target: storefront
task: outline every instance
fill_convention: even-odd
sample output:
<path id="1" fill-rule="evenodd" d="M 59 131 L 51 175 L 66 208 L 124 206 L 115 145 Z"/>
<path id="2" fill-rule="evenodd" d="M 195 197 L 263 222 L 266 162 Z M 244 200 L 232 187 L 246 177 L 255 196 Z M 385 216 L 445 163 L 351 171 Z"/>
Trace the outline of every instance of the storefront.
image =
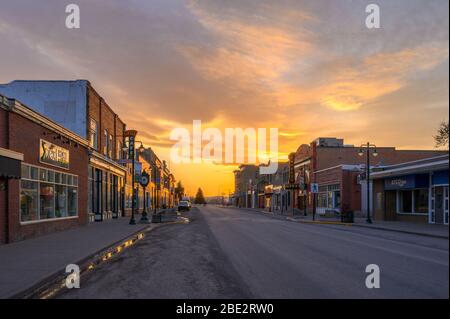
<path id="1" fill-rule="evenodd" d="M 0 197 L 0 206 L 6 214 L 0 220 L 2 231 L 2 242 L 12 242 L 69 228 L 87 223 L 87 189 L 82 185 L 87 185 L 88 141 L 83 139 L 16 101 L 2 98 L 1 102 L 0 117 L 3 123 L 8 123 L 7 127 L 8 131 L 2 138 L 0 145 L 5 145 L 10 153 L 22 154 L 22 160 L 8 163 L 7 167 L 10 178 L 12 173 L 21 179 L 8 178 L 3 184 L 2 188 L 4 193 Z M 17 176 L 18 167 L 21 171 Z"/>
<path id="2" fill-rule="evenodd" d="M 374 193 L 374 210 L 376 219 L 434 223 L 439 224 L 448 224 L 449 217 L 448 216 L 448 156 L 440 156 L 434 158 L 386 167 L 379 171 L 372 173 Z"/>
<path id="3" fill-rule="evenodd" d="M 116 218 L 124 216 L 124 211 L 128 203 L 125 202 L 126 192 L 125 186 L 126 174 L 126 168 L 123 166 L 111 160 L 107 159 L 93 151 L 89 160 L 88 174 L 89 218 L 90 221 L 102 221 L 108 219 Z"/>

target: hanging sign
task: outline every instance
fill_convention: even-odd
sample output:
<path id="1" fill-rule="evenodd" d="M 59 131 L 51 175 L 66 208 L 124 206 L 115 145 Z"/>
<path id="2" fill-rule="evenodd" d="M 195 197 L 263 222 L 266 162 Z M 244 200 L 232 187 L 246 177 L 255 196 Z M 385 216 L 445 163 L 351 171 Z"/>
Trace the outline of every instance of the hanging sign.
<path id="1" fill-rule="evenodd" d="M 69 150 L 56 145 L 47 141 L 40 139 L 40 150 L 39 161 L 43 163 L 67 169 L 69 169 Z"/>

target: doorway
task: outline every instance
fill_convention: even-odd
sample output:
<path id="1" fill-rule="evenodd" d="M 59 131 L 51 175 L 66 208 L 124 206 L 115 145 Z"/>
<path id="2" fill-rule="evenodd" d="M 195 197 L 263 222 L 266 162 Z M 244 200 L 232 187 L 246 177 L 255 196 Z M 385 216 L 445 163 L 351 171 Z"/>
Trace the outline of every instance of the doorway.
<path id="1" fill-rule="evenodd" d="M 392 221 L 396 220 L 397 206 L 397 192 L 395 191 L 386 191 L 385 196 L 385 218 L 383 218 L 387 221 Z"/>
<path id="2" fill-rule="evenodd" d="M 433 189 L 433 203 L 434 201 L 433 211 L 434 223 L 439 224 L 447 224 L 448 226 L 449 220 L 449 214 L 448 210 L 449 202 L 449 186 L 435 186 Z"/>

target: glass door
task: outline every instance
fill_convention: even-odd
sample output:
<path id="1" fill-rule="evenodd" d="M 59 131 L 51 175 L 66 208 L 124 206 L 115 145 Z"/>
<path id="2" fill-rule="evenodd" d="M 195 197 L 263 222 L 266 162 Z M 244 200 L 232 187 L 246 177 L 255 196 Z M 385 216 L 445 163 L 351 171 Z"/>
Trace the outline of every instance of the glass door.
<path id="1" fill-rule="evenodd" d="M 444 224 L 448 225 L 449 223 L 449 187 L 447 186 L 445 187 L 444 188 Z"/>

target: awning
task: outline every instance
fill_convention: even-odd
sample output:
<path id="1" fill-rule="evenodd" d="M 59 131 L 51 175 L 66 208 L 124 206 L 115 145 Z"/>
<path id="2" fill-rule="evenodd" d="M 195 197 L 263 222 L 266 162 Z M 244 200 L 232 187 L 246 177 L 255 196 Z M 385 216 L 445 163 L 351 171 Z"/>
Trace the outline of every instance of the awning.
<path id="1" fill-rule="evenodd" d="M 8 157 L 0 156 L 0 177 L 9 178 L 20 178 L 21 176 L 21 161 L 16 159 L 10 158 Z"/>

